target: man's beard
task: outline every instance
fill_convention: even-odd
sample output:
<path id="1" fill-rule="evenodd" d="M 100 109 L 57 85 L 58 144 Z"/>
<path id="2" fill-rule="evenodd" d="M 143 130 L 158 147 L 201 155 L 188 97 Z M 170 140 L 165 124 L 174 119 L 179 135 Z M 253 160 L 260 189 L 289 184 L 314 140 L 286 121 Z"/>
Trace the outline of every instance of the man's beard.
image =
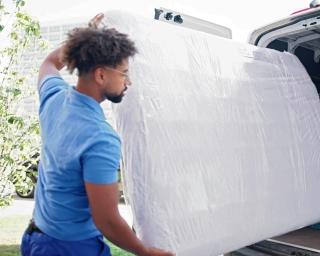
<path id="1" fill-rule="evenodd" d="M 104 94 L 105 98 L 110 101 L 114 103 L 119 103 L 121 102 L 123 97 L 124 97 L 124 92 L 125 92 L 127 88 L 126 88 L 118 95 L 111 95 L 107 93 Z"/>
<path id="2" fill-rule="evenodd" d="M 124 95 L 122 93 L 121 95 L 115 96 L 111 96 L 105 95 L 106 99 L 112 102 L 113 103 L 119 103 L 121 102 Z"/>

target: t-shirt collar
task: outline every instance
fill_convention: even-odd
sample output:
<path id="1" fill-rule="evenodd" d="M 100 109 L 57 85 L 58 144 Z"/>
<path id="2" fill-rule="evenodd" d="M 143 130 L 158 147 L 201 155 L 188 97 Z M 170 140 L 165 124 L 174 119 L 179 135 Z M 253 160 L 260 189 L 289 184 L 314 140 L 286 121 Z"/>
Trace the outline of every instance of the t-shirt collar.
<path id="1" fill-rule="evenodd" d="M 76 102 L 80 102 L 86 105 L 90 108 L 92 109 L 102 117 L 105 119 L 104 113 L 102 108 L 98 102 L 94 99 L 91 97 L 80 92 L 76 90 L 75 86 L 71 86 L 69 90 L 69 94 L 72 100 L 75 100 Z"/>

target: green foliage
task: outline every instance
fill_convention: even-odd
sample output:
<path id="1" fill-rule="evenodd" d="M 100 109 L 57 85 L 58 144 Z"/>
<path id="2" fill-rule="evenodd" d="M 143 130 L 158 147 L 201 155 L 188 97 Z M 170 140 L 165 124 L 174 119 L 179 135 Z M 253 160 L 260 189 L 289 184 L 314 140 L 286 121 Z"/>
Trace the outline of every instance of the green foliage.
<path id="1" fill-rule="evenodd" d="M 21 0 L 14 0 L 13 6 L 7 6 L 0 0 L 0 35 L 10 39 L 7 47 L 0 49 L 0 56 L 1 60 L 0 67 L 0 166 L 0 207 L 9 204 L 13 194 L 14 188 L 13 184 L 22 190 L 27 189 L 30 184 L 30 180 L 27 175 L 34 170 L 39 158 L 39 125 L 36 117 L 27 113 L 19 114 L 19 109 L 23 108 L 23 100 L 29 97 L 35 97 L 35 84 L 28 79 L 28 75 L 35 76 L 35 74 L 22 74 L 19 70 L 19 62 L 23 54 L 29 47 L 37 45 L 43 44 L 40 38 L 40 24 L 23 11 L 25 1 Z"/>

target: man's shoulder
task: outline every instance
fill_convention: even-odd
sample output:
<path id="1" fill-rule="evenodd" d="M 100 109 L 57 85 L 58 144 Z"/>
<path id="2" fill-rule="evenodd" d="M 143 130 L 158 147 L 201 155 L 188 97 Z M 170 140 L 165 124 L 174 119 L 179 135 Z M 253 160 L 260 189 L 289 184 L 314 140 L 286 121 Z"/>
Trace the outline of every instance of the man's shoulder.
<path id="1" fill-rule="evenodd" d="M 60 76 L 58 75 L 46 75 L 39 81 L 38 90 L 39 88 L 39 93 L 48 89 L 49 89 L 54 86 L 54 87 L 58 85 L 58 86 L 67 87 L 70 85 Z"/>
<path id="2" fill-rule="evenodd" d="M 65 92 L 71 86 L 59 76 L 55 75 L 48 75 L 43 78 L 40 82 L 39 86 L 39 90 L 40 108 L 40 112 L 42 112 L 42 110 L 47 101 L 55 95 L 56 95 L 61 92 Z"/>
<path id="3" fill-rule="evenodd" d="M 103 135 L 107 137 L 115 137 L 119 139 L 119 136 L 115 129 L 106 121 L 101 121 L 100 119 L 98 126 L 98 130 L 99 134 Z"/>
<path id="4" fill-rule="evenodd" d="M 104 143 L 109 144 L 111 143 L 116 144 L 120 144 L 120 138 L 118 134 L 115 130 L 107 121 L 103 121 L 98 119 L 94 119 L 90 124 L 88 122 L 86 128 L 84 132 L 90 137 L 90 141 L 94 144 L 99 143 Z"/>

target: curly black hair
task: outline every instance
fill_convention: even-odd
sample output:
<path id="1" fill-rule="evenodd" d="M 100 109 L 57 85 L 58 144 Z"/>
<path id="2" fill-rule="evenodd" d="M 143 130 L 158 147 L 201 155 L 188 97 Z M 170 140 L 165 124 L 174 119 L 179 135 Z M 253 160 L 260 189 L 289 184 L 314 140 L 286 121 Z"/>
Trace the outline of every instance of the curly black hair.
<path id="1" fill-rule="evenodd" d="M 119 32 L 115 29 L 111 28 L 105 28 L 99 29 L 89 27 L 85 28 L 78 28 L 74 29 L 68 33 L 68 37 L 64 44 L 64 48 L 62 53 L 61 60 L 66 65 L 71 74 L 76 68 L 78 71 L 78 76 L 89 73 L 91 71 L 100 66 L 107 66 L 115 68 L 117 65 L 121 64 L 124 59 L 134 56 L 137 52 L 134 42 L 128 38 L 128 35 Z"/>

